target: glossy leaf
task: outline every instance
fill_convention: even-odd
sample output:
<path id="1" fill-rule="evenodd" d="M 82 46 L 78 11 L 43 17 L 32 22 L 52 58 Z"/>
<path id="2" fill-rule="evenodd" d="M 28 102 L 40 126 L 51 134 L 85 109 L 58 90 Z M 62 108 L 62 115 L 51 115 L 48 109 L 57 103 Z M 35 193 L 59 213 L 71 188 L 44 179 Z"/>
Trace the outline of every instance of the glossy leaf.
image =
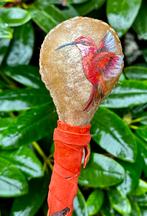
<path id="1" fill-rule="evenodd" d="M 30 148 L 26 146 L 22 146 L 17 149 L 18 150 L 8 151 L 0 151 L 0 158 L 3 158 L 7 160 L 20 170 L 29 178 L 35 178 L 43 176 L 43 167 L 40 161 L 39 160 Z"/>
<path id="2" fill-rule="evenodd" d="M 52 99 L 48 96 L 50 95 L 45 91 L 33 89 L 20 89 L 16 90 L 8 90 L 0 93 L 0 111 L 8 112 L 11 111 L 17 111 L 29 109 L 36 106 L 43 104 L 47 104 Z"/>
<path id="3" fill-rule="evenodd" d="M 135 139 L 136 137 L 136 141 L 140 149 L 142 158 L 144 162 L 144 166 L 143 169 L 146 176 L 147 176 L 147 147 L 146 142 L 145 142 L 140 138 L 136 136 Z"/>
<path id="4" fill-rule="evenodd" d="M 140 207 L 139 206 L 137 202 L 134 202 L 134 200 L 132 200 L 131 205 L 132 210 L 130 216 L 142 216 L 141 213 Z"/>
<path id="5" fill-rule="evenodd" d="M 110 191 L 109 192 L 108 194 L 111 205 L 114 209 L 122 215 L 124 215 L 124 216 L 131 213 L 131 205 L 127 197 L 122 195 L 118 190 L 114 189 Z"/>
<path id="6" fill-rule="evenodd" d="M 13 118 L 8 117 L 6 118 L 0 118 L 0 132 L 8 128 L 9 126 L 14 120 Z"/>
<path id="7" fill-rule="evenodd" d="M 1 133 L 0 134 L 0 148 L 4 149 L 7 148 L 11 149 L 14 148 L 27 144 L 31 143 L 33 141 L 38 140 L 48 135 L 52 136 L 53 131 L 56 124 L 56 114 L 54 110 L 54 108 L 52 104 L 48 105 L 46 105 L 37 107 L 26 112 L 25 112 L 16 119 L 15 123 L 13 123 L 5 130 Z"/>
<path id="8" fill-rule="evenodd" d="M 88 216 L 88 214 L 85 200 L 83 195 L 80 191 L 79 189 L 76 197 L 75 197 L 73 205 L 74 205 L 74 211 L 73 216 Z"/>
<path id="9" fill-rule="evenodd" d="M 36 8 L 31 8 L 30 10 L 33 21 L 46 33 L 48 33 L 51 29 L 57 25 L 57 21 L 49 14 L 42 10 L 40 10 Z"/>
<path id="10" fill-rule="evenodd" d="M 134 200 L 140 205 L 138 206 L 147 207 L 147 193 L 143 194 L 144 195 L 134 197 Z"/>
<path id="11" fill-rule="evenodd" d="M 33 29 L 30 23 L 28 23 L 26 24 L 16 28 L 14 34 L 14 38 L 11 45 L 11 50 L 10 50 L 6 61 L 7 65 L 12 66 L 20 65 L 24 64 L 28 64 L 29 63 L 32 56 L 33 49 L 34 43 L 34 34 Z"/>
<path id="12" fill-rule="evenodd" d="M 147 125 L 143 126 L 140 126 L 136 131 L 139 136 L 143 139 L 145 140 L 143 141 L 147 141 Z"/>
<path id="13" fill-rule="evenodd" d="M 147 208 L 142 208 L 141 211 L 141 216 L 146 216 L 147 214 Z"/>
<path id="14" fill-rule="evenodd" d="M 102 212 L 100 212 L 102 216 L 116 216 L 116 212 L 114 211 L 115 210 L 110 207 L 104 206 L 101 211 Z"/>
<path id="15" fill-rule="evenodd" d="M 127 195 L 132 193 L 137 187 L 139 183 L 139 179 L 141 175 L 143 165 L 143 161 L 139 152 L 138 151 L 137 157 L 135 163 L 129 163 L 120 161 L 121 166 L 122 165 L 125 170 L 125 175 L 124 179 L 121 184 L 120 183 L 117 187 L 118 191 L 120 191 L 123 195 Z M 139 149 L 139 146 L 138 147 Z"/>
<path id="16" fill-rule="evenodd" d="M 7 67 L 3 67 L 5 68 L 1 69 L 3 74 L 7 75 L 7 76 L 21 84 L 26 86 L 38 89 L 39 88 L 44 88 L 44 85 L 40 78 L 39 71 L 40 70 L 36 67 L 29 65 L 18 65 L 20 66 Z"/>
<path id="17" fill-rule="evenodd" d="M 147 49 L 143 49 L 143 51 L 142 49 L 143 55 L 145 62 L 147 62 Z"/>
<path id="18" fill-rule="evenodd" d="M 0 92 L 2 92 L 2 89 L 6 87 L 6 83 L 4 83 L 4 82 L 0 80 Z"/>
<path id="19" fill-rule="evenodd" d="M 112 159 L 103 155 L 95 153 L 91 153 L 91 158 L 86 167 L 86 168 L 81 170 L 81 174 L 79 178 L 79 184 L 85 186 L 89 187 L 98 188 L 98 187 L 103 188 L 111 186 L 121 182 L 123 180 L 124 176 L 124 170 L 122 166 Z"/>
<path id="20" fill-rule="evenodd" d="M 111 24 L 114 29 L 118 32 L 119 36 L 121 36 L 130 28 L 134 21 L 136 17 L 138 12 L 141 5 L 141 0 L 130 0 L 132 1 L 125 0 L 121 1 L 115 0 L 108 0 L 107 3 L 107 15 L 109 23 Z"/>
<path id="21" fill-rule="evenodd" d="M 88 215 L 91 216 L 89 215 L 94 215 L 98 213 L 103 203 L 104 195 L 102 191 L 100 190 L 94 190 L 89 196 L 86 202 L 87 209 L 88 211 Z"/>
<path id="22" fill-rule="evenodd" d="M 35 7 L 32 7 L 32 8 L 40 10 L 50 15 L 56 22 L 60 22 L 65 20 L 66 17 L 64 13 L 55 6 L 52 4 L 48 4 L 48 3 L 44 5 L 44 1 L 40 1 L 38 2 L 34 2 L 36 3 L 32 5 Z"/>
<path id="23" fill-rule="evenodd" d="M 124 70 L 124 72 L 127 78 L 131 79 L 142 80 L 147 79 L 147 68 L 142 66 L 128 66 L 130 67 L 126 67 Z"/>
<path id="24" fill-rule="evenodd" d="M 78 6 L 75 6 L 76 9 L 80 15 L 84 15 L 90 12 L 95 9 L 98 9 L 104 4 L 105 0 L 93 0 L 89 1 L 86 1 L 85 3 L 77 5 Z"/>
<path id="25" fill-rule="evenodd" d="M 35 3 L 36 5 L 36 3 L 44 7 L 44 8 L 51 4 L 56 4 L 61 5 L 62 3 L 63 1 L 64 3 L 64 0 L 58 1 L 60 0 L 43 0 L 45 1 L 40 0 L 36 0 Z M 69 0 L 67 0 L 67 1 L 68 1 Z"/>
<path id="26" fill-rule="evenodd" d="M 99 108 L 97 112 L 96 112 L 92 121 L 92 125 L 91 132 L 93 140 L 104 149 L 108 152 L 117 157 L 123 160 L 132 162 L 135 161 L 136 155 L 136 144 L 133 135 L 127 125 L 113 112 L 105 108 Z"/>
<path id="27" fill-rule="evenodd" d="M 34 216 L 38 210 L 41 206 L 46 197 L 48 191 L 48 187 L 49 177 L 45 175 L 46 176 L 40 179 L 32 180 L 29 184 L 29 193 L 19 198 L 16 198 L 13 203 L 11 211 L 10 216 Z"/>
<path id="28" fill-rule="evenodd" d="M 136 31 L 137 34 L 139 39 L 142 39 L 147 40 L 147 15 L 146 17 L 147 12 L 146 1 L 143 2 L 145 3 L 143 3 L 139 12 L 139 14 L 138 14 L 133 26 L 135 31 Z"/>
<path id="29" fill-rule="evenodd" d="M 31 19 L 30 13 L 27 11 L 23 9 L 15 7 L 11 7 L 13 8 L 0 8 L 0 15 L 1 19 L 0 22 L 5 23 L 8 25 L 6 26 L 11 26 L 15 27 L 26 23 L 27 22 Z"/>
<path id="30" fill-rule="evenodd" d="M 140 120 L 141 124 L 146 125 L 147 125 L 147 112 L 144 112 L 142 116 L 141 117 L 141 122 Z"/>
<path id="31" fill-rule="evenodd" d="M 64 15 L 66 18 L 67 19 L 72 17 L 79 16 L 79 14 L 77 10 L 74 8 L 76 7 L 74 7 L 70 4 L 66 6 L 64 10 Z"/>
<path id="32" fill-rule="evenodd" d="M 142 195 L 146 193 L 147 191 L 147 182 L 146 182 L 141 179 L 139 180 L 139 184 L 137 188 L 136 189 L 133 194 L 138 195 L 136 196 L 141 195 Z"/>
<path id="33" fill-rule="evenodd" d="M 28 192 L 28 186 L 25 178 L 21 171 L 20 171 L 10 162 L 0 157 L 0 197 L 10 197 L 19 196 L 24 194 Z"/>
<path id="34" fill-rule="evenodd" d="M 0 22 L 0 40 L 1 38 L 4 39 L 12 39 L 13 35 L 13 29 L 9 28 L 6 24 Z"/>
<path id="35" fill-rule="evenodd" d="M 131 80 L 125 80 L 121 82 L 121 84 L 113 90 L 111 95 L 104 100 L 103 106 L 111 108 L 121 108 L 132 107 L 137 105 L 146 104 L 147 102 L 147 81 Z"/>
<path id="36" fill-rule="evenodd" d="M 9 44 L 10 44 L 10 40 L 8 39 L 0 39 L 0 66 L 4 58 L 5 57 L 8 50 Z"/>

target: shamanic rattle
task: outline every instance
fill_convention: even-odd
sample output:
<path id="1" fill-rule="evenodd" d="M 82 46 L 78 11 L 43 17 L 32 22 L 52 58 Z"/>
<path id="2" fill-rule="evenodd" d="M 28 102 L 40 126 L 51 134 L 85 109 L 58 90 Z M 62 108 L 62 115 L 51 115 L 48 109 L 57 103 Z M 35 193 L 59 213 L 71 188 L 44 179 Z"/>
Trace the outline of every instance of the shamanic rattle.
<path id="1" fill-rule="evenodd" d="M 91 137 L 90 134 L 90 122 L 101 101 L 109 94 L 118 80 L 123 67 L 123 55 L 120 41 L 116 33 L 109 25 L 102 21 L 85 17 L 75 17 L 59 24 L 47 34 L 41 48 L 40 55 L 40 71 L 42 79 L 44 82 L 52 97 L 58 113 L 59 119 L 57 123 L 57 127 L 54 131 L 55 152 L 54 153 L 54 167 L 49 188 L 48 199 L 48 204 L 49 208 L 48 213 L 49 216 L 71 216 L 73 209 L 73 200 L 76 195 L 78 187 L 78 175 L 79 177 L 82 162 L 84 167 L 86 166 L 90 153 L 88 146 Z"/>

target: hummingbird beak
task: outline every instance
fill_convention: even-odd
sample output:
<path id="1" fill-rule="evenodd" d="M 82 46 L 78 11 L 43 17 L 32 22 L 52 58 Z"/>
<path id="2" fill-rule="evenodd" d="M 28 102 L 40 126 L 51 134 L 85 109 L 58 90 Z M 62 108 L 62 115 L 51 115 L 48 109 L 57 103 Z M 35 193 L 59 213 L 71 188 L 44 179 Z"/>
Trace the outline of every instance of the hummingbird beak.
<path id="1" fill-rule="evenodd" d="M 67 46 L 77 45 L 76 44 L 78 43 L 76 42 L 69 42 L 71 43 L 67 43 L 62 45 L 55 49 L 56 50 L 62 49 L 63 48 Z"/>

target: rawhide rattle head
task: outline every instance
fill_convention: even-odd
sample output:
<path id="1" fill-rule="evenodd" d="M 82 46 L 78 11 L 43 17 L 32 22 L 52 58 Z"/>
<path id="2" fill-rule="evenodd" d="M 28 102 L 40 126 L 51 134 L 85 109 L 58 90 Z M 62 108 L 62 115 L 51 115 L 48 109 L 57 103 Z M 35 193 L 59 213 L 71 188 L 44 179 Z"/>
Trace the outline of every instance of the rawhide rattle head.
<path id="1" fill-rule="evenodd" d="M 72 125 L 84 125 L 89 123 L 100 103 L 111 91 L 113 87 L 117 82 L 123 67 L 123 56 L 121 44 L 116 32 L 107 24 L 105 22 L 95 19 L 84 17 L 76 17 L 65 21 L 58 25 L 47 34 L 41 48 L 40 57 L 40 70 L 41 76 L 52 97 L 57 109 L 59 119 Z"/>

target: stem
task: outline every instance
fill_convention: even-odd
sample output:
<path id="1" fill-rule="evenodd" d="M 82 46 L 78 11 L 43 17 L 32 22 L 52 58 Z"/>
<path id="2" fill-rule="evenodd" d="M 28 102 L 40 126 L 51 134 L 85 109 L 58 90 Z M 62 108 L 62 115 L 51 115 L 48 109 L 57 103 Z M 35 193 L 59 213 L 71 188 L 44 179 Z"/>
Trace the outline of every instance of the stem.
<path id="1" fill-rule="evenodd" d="M 133 123 L 140 122 L 142 118 L 137 118 L 133 120 L 130 122 Z"/>
<path id="2" fill-rule="evenodd" d="M 135 130 L 139 128 L 138 127 L 134 125 L 130 125 L 130 129 L 131 128 Z"/>
<path id="3" fill-rule="evenodd" d="M 39 144 L 35 141 L 33 142 L 32 143 L 33 147 L 35 148 L 38 153 L 43 159 L 45 163 L 49 166 L 52 171 L 53 169 L 53 167 L 50 161 L 44 153 L 42 149 L 40 148 Z"/>

